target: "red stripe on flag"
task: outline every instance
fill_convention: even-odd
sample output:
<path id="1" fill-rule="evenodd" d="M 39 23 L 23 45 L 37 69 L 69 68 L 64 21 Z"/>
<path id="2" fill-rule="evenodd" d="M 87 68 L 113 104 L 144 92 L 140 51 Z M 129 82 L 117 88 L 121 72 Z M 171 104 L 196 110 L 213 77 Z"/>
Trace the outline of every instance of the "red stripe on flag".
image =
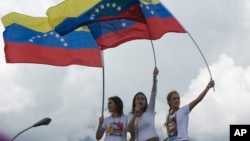
<path id="1" fill-rule="evenodd" d="M 137 39 L 150 39 L 149 33 L 145 24 L 137 22 L 137 23 L 132 26 L 116 31 L 110 32 L 96 39 L 96 42 L 103 48 L 101 49 L 105 49 L 118 46 L 119 45 L 128 41 L 134 40 Z"/>
<path id="2" fill-rule="evenodd" d="M 32 44 L 28 44 L 16 43 L 6 42 L 5 45 L 5 54 L 6 62 L 9 63 L 32 63 L 45 64 L 59 66 L 66 66 L 74 64 L 78 65 L 82 65 L 94 67 L 102 67 L 102 65 L 100 53 L 100 49 L 96 48 L 86 48 L 82 49 L 70 50 L 66 48 L 45 47 L 41 46 Z"/>
<path id="3" fill-rule="evenodd" d="M 172 32 L 179 33 L 186 33 L 185 29 L 184 29 L 174 17 L 168 18 L 163 19 L 156 16 L 152 16 L 154 17 L 148 18 L 146 19 L 146 23 L 149 31 L 153 40 L 161 38 L 162 35 L 166 33 Z"/>

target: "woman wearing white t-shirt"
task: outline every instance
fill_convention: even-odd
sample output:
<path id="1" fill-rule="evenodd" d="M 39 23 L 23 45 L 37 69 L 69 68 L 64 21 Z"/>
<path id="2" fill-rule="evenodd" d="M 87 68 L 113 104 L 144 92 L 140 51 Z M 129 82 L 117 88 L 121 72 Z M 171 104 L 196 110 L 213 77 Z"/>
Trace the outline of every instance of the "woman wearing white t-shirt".
<path id="1" fill-rule="evenodd" d="M 215 85 L 213 80 L 211 79 L 204 90 L 203 90 L 199 96 L 187 105 L 183 106 L 184 107 L 179 108 L 180 102 L 180 97 L 178 92 L 176 91 L 172 91 L 168 93 L 167 97 L 167 101 L 170 108 L 169 111 L 168 115 L 167 115 L 165 124 L 164 124 L 166 128 L 168 136 L 164 141 L 189 141 L 188 130 L 188 128 L 189 114 L 194 107 L 203 99 L 209 90 L 211 88 Z"/>
<path id="2" fill-rule="evenodd" d="M 147 104 L 147 99 L 144 93 L 140 92 L 139 92 L 135 95 L 133 99 L 132 110 L 131 115 L 130 113 L 129 118 L 128 131 L 134 134 L 136 141 L 159 141 L 159 138 L 155 128 L 155 105 L 157 80 L 156 78 L 159 72 L 157 68 L 155 67 L 153 74 L 153 84 L 151 93 L 150 100 L 149 104 Z"/>
<path id="3" fill-rule="evenodd" d="M 104 118 L 101 116 L 99 119 L 99 124 L 98 128 L 96 132 L 96 139 L 99 140 L 103 137 L 105 131 L 105 136 L 104 141 L 127 141 L 127 124 L 128 116 L 124 115 L 123 112 L 123 103 L 121 99 L 117 96 L 113 96 L 108 99 L 108 109 L 111 114 L 111 115 Z"/>

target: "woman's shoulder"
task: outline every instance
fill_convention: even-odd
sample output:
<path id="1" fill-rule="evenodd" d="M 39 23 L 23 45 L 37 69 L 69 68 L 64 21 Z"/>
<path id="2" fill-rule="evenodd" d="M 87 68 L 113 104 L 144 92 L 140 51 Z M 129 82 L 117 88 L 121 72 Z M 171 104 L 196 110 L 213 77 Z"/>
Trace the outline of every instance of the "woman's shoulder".
<path id="1" fill-rule="evenodd" d="M 105 117 L 104 116 L 104 120 L 107 120 L 113 117 L 110 115 Z"/>
<path id="2" fill-rule="evenodd" d="M 189 104 L 185 104 L 187 105 L 183 105 L 180 109 L 182 109 L 189 108 Z"/>
<path id="3" fill-rule="evenodd" d="M 180 108 L 178 111 L 178 112 L 182 112 L 187 113 L 189 112 L 189 105 L 188 104 L 181 107 Z"/>
<path id="4" fill-rule="evenodd" d="M 130 119 L 135 115 L 131 112 L 130 112 L 126 115 L 128 119 Z"/>
<path id="5" fill-rule="evenodd" d="M 128 118 L 129 115 L 125 114 L 121 115 L 121 118 Z"/>

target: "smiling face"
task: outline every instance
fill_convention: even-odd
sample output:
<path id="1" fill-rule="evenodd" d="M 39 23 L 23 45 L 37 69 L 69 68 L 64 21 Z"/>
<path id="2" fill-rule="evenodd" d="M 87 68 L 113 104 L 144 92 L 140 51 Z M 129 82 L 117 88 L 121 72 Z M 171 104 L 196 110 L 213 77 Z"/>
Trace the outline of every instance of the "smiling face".
<path id="1" fill-rule="evenodd" d="M 180 97 L 178 93 L 179 92 L 173 91 L 169 93 L 167 97 L 167 101 L 169 105 L 169 106 L 172 107 L 170 108 L 175 110 L 179 108 L 180 102 Z"/>

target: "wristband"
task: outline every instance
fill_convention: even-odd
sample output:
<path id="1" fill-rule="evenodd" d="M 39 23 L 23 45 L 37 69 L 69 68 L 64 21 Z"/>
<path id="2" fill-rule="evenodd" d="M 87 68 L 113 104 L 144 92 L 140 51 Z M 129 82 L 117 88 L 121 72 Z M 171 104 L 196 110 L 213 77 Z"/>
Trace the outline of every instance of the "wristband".
<path id="1" fill-rule="evenodd" d="M 157 76 L 155 75 L 153 75 L 153 79 L 157 79 Z"/>
<path id="2" fill-rule="evenodd" d="M 153 82 L 158 82 L 156 78 L 153 78 Z"/>

